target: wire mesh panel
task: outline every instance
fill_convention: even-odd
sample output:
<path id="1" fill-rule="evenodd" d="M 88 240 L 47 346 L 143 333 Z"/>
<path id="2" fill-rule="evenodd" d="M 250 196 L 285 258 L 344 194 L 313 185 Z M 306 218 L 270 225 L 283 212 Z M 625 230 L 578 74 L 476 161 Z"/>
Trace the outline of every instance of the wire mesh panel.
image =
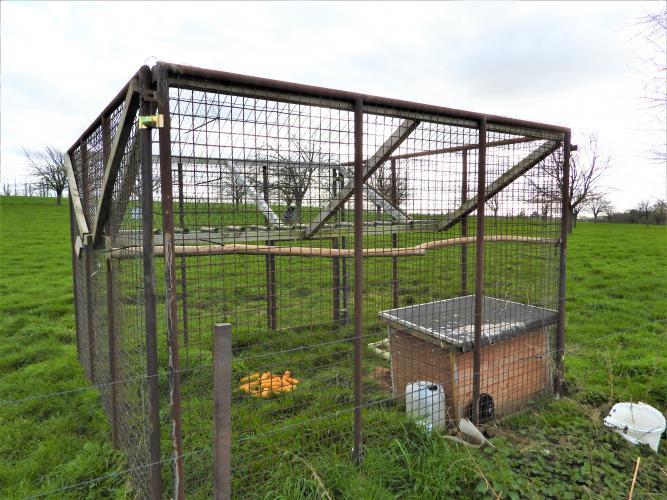
<path id="1" fill-rule="evenodd" d="M 133 465 L 144 464 L 135 475 L 137 489 L 148 495 L 148 441 L 155 432 L 146 415 L 152 411 L 148 389 L 145 261 L 155 268 L 162 481 L 175 495 L 210 497 L 216 483 L 212 442 L 220 430 L 214 426 L 218 394 L 214 392 L 213 325 L 225 322 L 233 326 L 231 357 L 231 471 L 234 496 L 323 495 L 316 481 L 305 488 L 298 478 L 307 475 L 334 480 L 333 468 L 352 463 L 405 431 L 447 432 L 466 416 L 480 422 L 515 410 L 550 392 L 558 359 L 553 330 L 562 320 L 559 298 L 562 259 L 560 186 L 550 171 L 563 165 L 563 129 L 390 100 L 159 64 L 154 70 L 157 98 L 143 91 L 142 102 L 168 117 L 161 132 L 153 131 L 150 156 L 154 215 L 163 217 L 154 234 L 144 234 L 142 204 L 140 127 L 133 122 L 109 200 L 109 215 L 102 234 L 108 238 L 75 262 L 79 354 L 94 382 L 107 384 L 100 394 Z M 94 223 L 104 170 L 105 129 L 116 135 L 122 107 L 118 107 L 72 151 L 74 176 L 82 189 L 87 219 Z M 141 126 L 162 126 L 157 118 L 144 115 Z M 144 253 L 152 240 L 153 254 Z"/>
<path id="2" fill-rule="evenodd" d="M 129 140 L 122 150 L 118 178 L 112 189 L 110 217 L 105 226 L 106 241 L 98 245 L 92 245 L 88 236 L 81 234 L 73 218 L 72 244 L 77 321 L 78 353 L 89 378 L 98 388 L 103 406 L 109 418 L 115 445 L 121 447 L 127 454 L 134 486 L 138 494 L 147 496 L 147 434 L 146 351 L 144 331 L 143 267 L 141 259 L 112 258 L 112 247 L 117 257 L 125 255 L 128 249 L 142 244 L 141 221 L 141 176 L 139 166 L 139 149 L 136 124 L 129 133 Z M 122 102 L 104 118 L 106 125 L 99 125 L 74 148 L 70 155 L 73 170 L 81 197 L 83 211 L 89 228 L 94 227 L 110 146 L 115 139 L 123 106 Z"/>

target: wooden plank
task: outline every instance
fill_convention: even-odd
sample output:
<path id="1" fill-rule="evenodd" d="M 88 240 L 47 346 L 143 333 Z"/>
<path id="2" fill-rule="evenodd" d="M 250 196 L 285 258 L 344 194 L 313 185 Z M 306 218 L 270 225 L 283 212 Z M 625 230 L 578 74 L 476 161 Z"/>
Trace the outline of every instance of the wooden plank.
<path id="1" fill-rule="evenodd" d="M 412 120 L 403 120 L 397 128 L 376 152 L 366 163 L 363 169 L 363 182 L 365 183 L 367 180 L 417 127 L 420 122 Z M 321 228 L 328 218 L 351 197 L 354 191 L 354 179 L 350 179 L 330 202 L 324 210 L 320 212 L 313 222 L 305 229 L 305 236 L 308 238 Z"/>
<path id="2" fill-rule="evenodd" d="M 527 156 L 516 164 L 497 179 L 486 186 L 485 195 L 484 199 L 487 201 L 524 174 L 538 163 L 543 160 L 560 147 L 560 142 L 547 141 L 535 149 Z M 441 231 L 447 230 L 459 222 L 466 216 L 472 213 L 477 207 L 477 195 L 466 201 L 455 211 L 450 214 L 448 219 L 437 229 Z"/>
<path id="3" fill-rule="evenodd" d="M 82 238 L 89 233 L 88 225 L 84 213 L 75 175 L 73 171 L 70 154 L 66 152 L 64 159 L 64 164 L 68 181 L 68 187 L 72 201 L 72 205 L 79 233 Z"/>
<path id="4" fill-rule="evenodd" d="M 106 165 L 92 232 L 93 238 L 93 245 L 98 245 L 102 241 L 101 237 L 103 229 L 110 213 L 111 198 L 121 162 L 131 131 L 139 105 L 139 95 L 137 91 L 137 82 L 133 79 L 129 84 L 124 103 L 123 109 Z"/>
<path id="5" fill-rule="evenodd" d="M 324 257 L 331 258 L 335 257 L 354 258 L 354 249 L 346 249 L 319 247 L 285 246 L 276 246 L 232 243 L 221 245 L 179 245 L 175 247 L 175 255 L 179 256 L 216 255 L 228 254 L 269 255 L 312 257 Z M 451 246 L 472 244 L 476 243 L 477 237 L 458 238 L 445 239 L 409 247 L 365 248 L 362 252 L 362 257 L 384 257 L 423 256 L 427 251 Z M 541 244 L 556 244 L 557 240 L 533 237 L 526 237 L 511 235 L 491 235 L 484 238 L 485 242 L 491 243 L 498 242 L 515 242 Z M 141 249 L 138 245 L 133 247 L 112 249 L 111 256 L 117 258 L 125 258 L 138 257 L 141 253 Z M 164 246 L 155 245 L 154 250 L 156 256 L 164 256 Z"/>

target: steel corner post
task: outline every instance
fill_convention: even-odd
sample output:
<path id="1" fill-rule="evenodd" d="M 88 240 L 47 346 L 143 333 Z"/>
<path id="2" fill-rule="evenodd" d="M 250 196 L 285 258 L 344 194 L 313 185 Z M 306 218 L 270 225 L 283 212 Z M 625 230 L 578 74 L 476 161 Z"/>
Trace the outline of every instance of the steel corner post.
<path id="1" fill-rule="evenodd" d="M 554 390 L 555 395 L 558 399 L 562 396 L 563 389 L 564 367 L 564 341 L 565 319 L 566 293 L 566 275 L 567 243 L 569 222 L 569 212 L 570 200 L 569 196 L 570 172 L 571 138 L 571 132 L 567 131 L 564 135 L 563 154 L 563 168 L 561 188 L 561 216 L 559 260 L 558 305 L 558 316 L 556 334 L 555 365 Z"/>
<path id="2" fill-rule="evenodd" d="M 362 455 L 362 346 L 363 276 L 363 165 L 363 101 L 359 98 L 354 101 L 354 277 L 354 406 L 354 440 L 353 457 L 356 464 L 360 463 Z"/>
<path id="3" fill-rule="evenodd" d="M 479 405 L 481 381 L 481 352 L 484 305 L 484 234 L 486 187 L 486 162 L 487 122 L 485 117 L 479 120 L 479 143 L 477 196 L 476 239 L 476 258 L 474 308 L 474 336 L 473 359 L 473 381 L 472 414 L 473 423 L 479 424 Z"/>
<path id="4" fill-rule="evenodd" d="M 174 230 L 173 186 L 171 152 L 171 127 L 169 85 L 166 69 L 163 64 L 157 64 L 153 69 L 157 88 L 158 126 L 159 159 L 163 238 L 167 330 L 168 362 L 172 449 L 173 493 L 173 497 L 179 500 L 185 498 L 182 437 L 179 345 L 178 324 L 178 316 Z"/>
<path id="5" fill-rule="evenodd" d="M 213 351 L 214 427 L 214 499 L 219 500 L 228 500 L 231 496 L 231 413 L 232 396 L 231 392 L 232 364 L 232 325 L 227 323 L 214 325 L 213 334 Z"/>
<path id="6" fill-rule="evenodd" d="M 154 262 L 153 223 L 153 190 L 152 167 L 152 144 L 151 129 L 146 128 L 140 130 L 141 170 L 141 179 L 143 262 L 145 315 L 145 332 L 147 371 L 147 379 L 149 402 L 149 458 L 150 494 L 152 499 L 162 499 L 161 459 L 160 446 L 160 412 L 158 370 L 158 359 Z M 151 88 L 151 77 L 150 70 L 146 65 L 139 70 L 140 86 L 142 92 Z M 150 114 L 151 103 L 142 97 L 139 111 L 143 114 Z"/>

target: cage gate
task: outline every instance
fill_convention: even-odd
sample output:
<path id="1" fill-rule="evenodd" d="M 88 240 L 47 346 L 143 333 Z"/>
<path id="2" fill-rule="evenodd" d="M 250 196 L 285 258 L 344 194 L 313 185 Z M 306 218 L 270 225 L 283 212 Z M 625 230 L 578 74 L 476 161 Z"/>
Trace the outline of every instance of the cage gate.
<path id="1" fill-rule="evenodd" d="M 297 469 L 326 454 L 327 460 L 363 460 L 363 453 L 406 424 L 442 433 L 464 416 L 478 423 L 523 407 L 539 397 L 561 391 L 565 288 L 566 212 L 570 141 L 568 128 L 160 62 L 140 69 L 68 151 L 66 161 L 71 197 L 71 228 L 78 355 L 109 416 L 113 443 L 127 452 L 139 496 L 209 496 L 216 492 L 213 462 L 214 418 L 213 328 L 218 323 L 231 323 L 231 490 L 233 496 L 259 496 L 286 469 L 275 465 L 287 462 Z M 547 173 L 554 164 L 561 170 L 559 180 Z"/>

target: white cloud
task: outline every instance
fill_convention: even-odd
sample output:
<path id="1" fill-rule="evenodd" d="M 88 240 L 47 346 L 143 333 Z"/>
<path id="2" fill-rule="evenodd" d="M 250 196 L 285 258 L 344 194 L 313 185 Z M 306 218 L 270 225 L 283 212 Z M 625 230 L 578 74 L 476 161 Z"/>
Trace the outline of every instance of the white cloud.
<path id="1" fill-rule="evenodd" d="M 571 126 L 575 134 L 597 130 L 600 141 L 616 162 L 607 180 L 617 206 L 627 208 L 643 198 L 665 195 L 665 167 L 647 161 L 646 130 L 655 124 L 641 108 L 642 74 L 633 66 L 652 49 L 632 37 L 631 23 L 638 17 L 663 5 L 659 2 L 527 3 L 208 3 L 13 3 L 1 2 L 1 159 L 3 180 L 22 179 L 24 162 L 20 148 L 39 148 L 46 144 L 68 147 L 140 65 L 152 57 L 175 62 L 425 102 Z"/>

